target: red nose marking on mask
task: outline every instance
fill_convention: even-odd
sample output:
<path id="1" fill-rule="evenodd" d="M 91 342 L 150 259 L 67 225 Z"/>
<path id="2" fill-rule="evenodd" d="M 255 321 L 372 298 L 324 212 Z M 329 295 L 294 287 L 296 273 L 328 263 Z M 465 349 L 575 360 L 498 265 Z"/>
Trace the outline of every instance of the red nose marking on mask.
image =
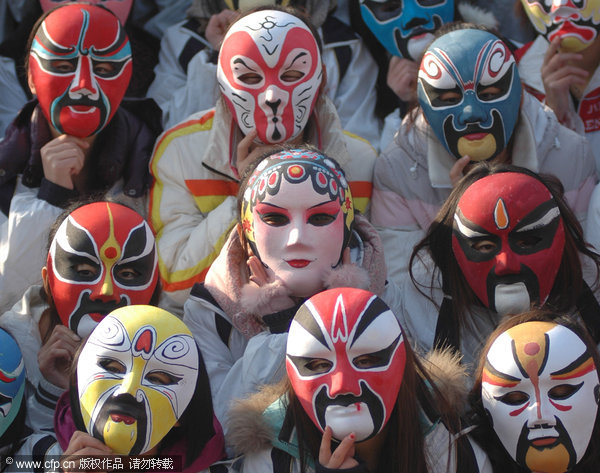
<path id="1" fill-rule="evenodd" d="M 527 355 L 532 356 L 536 355 L 540 350 L 540 345 L 534 342 L 528 342 L 524 347 L 524 351 Z"/>
<path id="2" fill-rule="evenodd" d="M 150 330 L 145 330 L 138 338 L 135 347 L 136 351 L 140 352 L 142 351 L 146 353 L 150 353 L 152 346 L 152 334 Z"/>

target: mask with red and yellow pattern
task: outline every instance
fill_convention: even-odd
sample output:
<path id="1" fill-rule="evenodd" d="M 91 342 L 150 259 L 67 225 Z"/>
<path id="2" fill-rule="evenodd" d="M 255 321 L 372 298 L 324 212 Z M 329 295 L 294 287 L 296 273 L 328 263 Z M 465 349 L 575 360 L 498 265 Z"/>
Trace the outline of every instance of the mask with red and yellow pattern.
<path id="1" fill-rule="evenodd" d="M 509 329 L 496 338 L 487 353 L 482 375 L 482 396 L 483 406 L 489 414 L 495 431 L 506 450 L 517 463 L 529 471 L 544 473 L 559 473 L 570 471 L 582 458 L 590 441 L 598 408 L 598 395 L 600 387 L 598 369 L 588 347 L 578 335 L 565 326 L 543 321 L 532 321 L 523 323 Z"/>

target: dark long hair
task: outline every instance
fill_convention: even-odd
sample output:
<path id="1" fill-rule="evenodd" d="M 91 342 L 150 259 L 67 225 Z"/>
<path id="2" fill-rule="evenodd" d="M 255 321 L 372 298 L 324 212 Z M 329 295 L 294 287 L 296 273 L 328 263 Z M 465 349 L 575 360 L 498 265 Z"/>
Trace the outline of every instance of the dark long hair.
<path id="1" fill-rule="evenodd" d="M 525 313 L 505 318 L 489 336 L 480 355 L 478 366 L 475 375 L 475 383 L 469 395 L 470 410 L 467 416 L 469 423 L 476 427 L 470 433 L 471 437 L 485 450 L 492 464 L 494 473 L 529 473 L 529 470 L 518 465 L 504 448 L 493 428 L 489 416 L 484 409 L 481 394 L 483 369 L 489 349 L 498 336 L 511 328 L 524 323 L 534 321 L 553 322 L 569 329 L 579 336 L 585 344 L 593 359 L 600 378 L 600 357 L 595 342 L 585 328 L 571 317 L 559 312 L 542 309 L 534 309 Z M 600 464 L 600 411 L 594 420 L 594 427 L 587 450 L 580 461 L 570 472 L 575 473 L 596 473 Z"/>
<path id="2" fill-rule="evenodd" d="M 589 288 L 584 280 L 580 256 L 585 256 L 592 261 L 596 269 L 596 278 L 594 285 L 598 285 L 598 277 L 600 270 L 600 256 L 589 248 L 584 239 L 582 227 L 565 200 L 563 186 L 555 176 L 537 174 L 527 169 L 508 164 L 481 162 L 465 175 L 453 190 L 427 231 L 426 235 L 414 248 L 410 258 L 409 271 L 412 282 L 422 294 L 433 302 L 433 289 L 437 286 L 436 282 L 441 275 L 443 293 L 451 298 L 446 304 L 451 313 L 446 314 L 455 334 L 460 334 L 462 328 L 467 327 L 470 322 L 468 316 L 469 308 L 475 306 L 483 306 L 465 279 L 452 250 L 452 236 L 454 215 L 460 199 L 467 188 L 480 179 L 495 174 L 509 172 L 525 174 L 541 182 L 551 194 L 559 209 L 565 229 L 565 246 L 558 273 L 546 304 L 560 311 L 567 311 L 577 307 Z M 430 255 L 436 269 L 432 271 L 429 288 L 416 280 L 413 270 L 414 265 L 424 254 Z"/>
<path id="3" fill-rule="evenodd" d="M 439 419 L 446 427 L 450 433 L 458 433 L 460 429 L 460 422 L 457 411 L 452 407 L 407 343 L 405 343 L 406 353 L 406 364 L 398 396 L 389 420 L 381 434 L 386 435 L 382 450 L 387 453 L 381 456 L 377 470 L 370 473 L 394 473 L 398 472 L 429 473 L 425 451 L 424 433 L 421 429 L 421 412 L 434 422 Z M 295 425 L 300 452 L 300 472 L 305 473 L 307 462 L 310 458 L 317 460 L 322 435 L 305 411 L 289 383 L 287 391 L 289 403 L 286 416 Z M 455 444 L 460 444 L 462 440 L 458 439 Z"/>

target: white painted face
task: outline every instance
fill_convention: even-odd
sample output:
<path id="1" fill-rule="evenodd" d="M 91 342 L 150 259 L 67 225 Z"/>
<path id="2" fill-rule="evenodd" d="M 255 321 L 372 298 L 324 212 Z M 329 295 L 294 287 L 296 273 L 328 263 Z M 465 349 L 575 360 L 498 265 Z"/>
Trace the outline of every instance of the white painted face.
<path id="1" fill-rule="evenodd" d="M 600 386 L 597 368 L 591 355 L 583 341 L 570 329 L 553 323 L 535 321 L 518 325 L 501 334 L 493 343 L 488 353 L 482 376 L 482 397 L 484 408 L 490 413 L 494 429 L 506 450 L 517 463 L 531 471 L 545 473 L 550 473 L 570 471 L 573 466 L 581 460 L 589 444 L 598 409 L 598 390 Z"/>
<path id="2" fill-rule="evenodd" d="M 315 192 L 311 178 L 295 185 L 282 178 L 279 191 L 273 195 L 267 193 L 264 199 L 254 207 L 253 214 L 255 242 L 259 257 L 266 266 L 269 274 L 279 277 L 290 288 L 295 296 L 306 297 L 323 290 L 325 276 L 339 262 L 344 238 L 344 216 L 338 199 L 332 201 L 328 195 Z"/>

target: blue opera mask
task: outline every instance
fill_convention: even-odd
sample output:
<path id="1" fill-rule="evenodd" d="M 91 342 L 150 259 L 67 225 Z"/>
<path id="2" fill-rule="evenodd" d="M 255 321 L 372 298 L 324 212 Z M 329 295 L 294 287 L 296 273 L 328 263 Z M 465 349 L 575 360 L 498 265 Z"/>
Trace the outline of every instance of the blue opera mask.
<path id="1" fill-rule="evenodd" d="M 24 363 L 20 349 L 14 339 L 5 331 L 0 328 L 0 436 L 1 438 L 13 422 L 18 414 L 22 404 L 25 386 L 25 372 Z"/>
<path id="2" fill-rule="evenodd" d="M 522 89 L 515 60 L 505 43 L 489 32 L 475 29 L 465 29 L 451 32 L 442 36 L 432 43 L 423 56 L 418 76 L 418 98 L 425 117 L 439 140 L 451 154 L 458 159 L 468 154 L 473 162 L 493 158 L 506 148 L 518 119 Z"/>
<path id="3" fill-rule="evenodd" d="M 360 8 L 362 19 L 381 44 L 393 55 L 418 60 L 427 46 L 433 39 L 433 34 L 442 24 L 454 21 L 454 0 L 360 0 Z"/>

